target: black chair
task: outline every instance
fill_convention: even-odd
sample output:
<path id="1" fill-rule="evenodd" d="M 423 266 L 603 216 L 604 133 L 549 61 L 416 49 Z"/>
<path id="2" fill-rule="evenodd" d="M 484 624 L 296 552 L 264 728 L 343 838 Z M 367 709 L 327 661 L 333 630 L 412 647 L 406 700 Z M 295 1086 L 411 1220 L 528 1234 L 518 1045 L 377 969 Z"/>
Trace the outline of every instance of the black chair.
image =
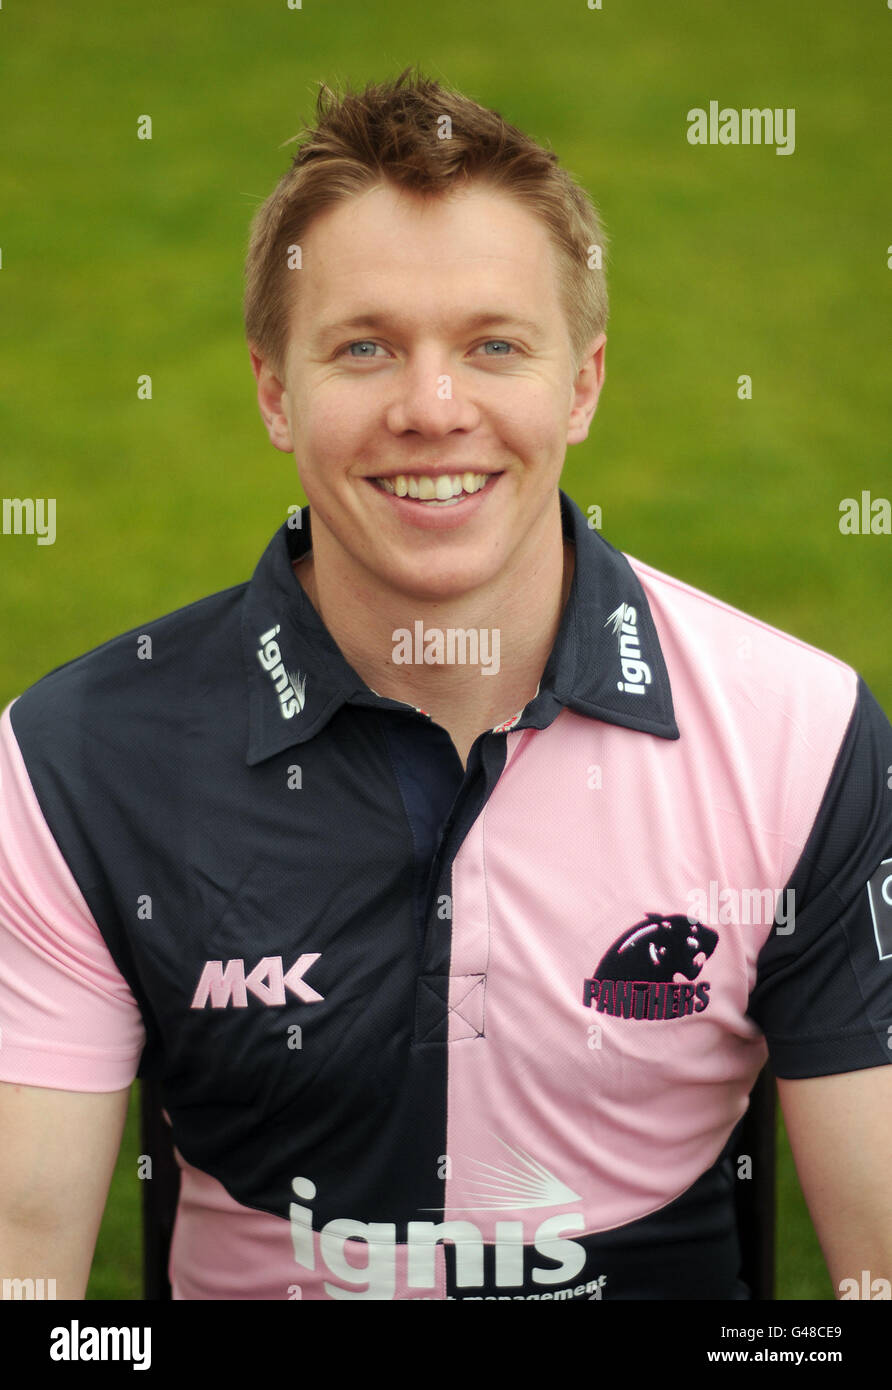
<path id="1" fill-rule="evenodd" d="M 776 1094 L 774 1077 L 767 1064 L 751 1091 L 748 1109 L 738 1127 L 737 1139 L 732 1147 L 736 1167 L 737 1155 L 748 1155 L 752 1161 L 752 1176 L 735 1183 L 737 1219 L 742 1258 L 741 1277 L 750 1287 L 754 1300 L 773 1300 L 775 1295 L 775 1146 Z M 174 1157 L 170 1128 L 163 1116 L 158 1082 L 141 1081 L 141 1151 L 152 1157 L 152 1178 L 142 1183 L 144 1251 L 143 1266 L 144 1300 L 169 1300 L 172 1294 L 166 1272 L 181 1177 Z"/>

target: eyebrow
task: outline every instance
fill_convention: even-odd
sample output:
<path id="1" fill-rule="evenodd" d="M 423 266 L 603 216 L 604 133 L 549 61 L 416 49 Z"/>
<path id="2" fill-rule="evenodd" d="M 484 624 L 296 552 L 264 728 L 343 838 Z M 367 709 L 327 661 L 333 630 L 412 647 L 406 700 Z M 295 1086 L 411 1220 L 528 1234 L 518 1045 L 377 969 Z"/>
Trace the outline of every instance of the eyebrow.
<path id="1" fill-rule="evenodd" d="M 323 324 L 315 338 L 316 345 L 320 345 L 341 332 L 354 331 L 380 331 L 393 325 L 387 313 L 365 312 L 345 319 Z M 469 316 L 464 322 L 465 331 L 470 331 L 496 325 L 519 329 L 538 337 L 542 332 L 542 325 L 536 321 L 505 311 L 483 309 Z"/>

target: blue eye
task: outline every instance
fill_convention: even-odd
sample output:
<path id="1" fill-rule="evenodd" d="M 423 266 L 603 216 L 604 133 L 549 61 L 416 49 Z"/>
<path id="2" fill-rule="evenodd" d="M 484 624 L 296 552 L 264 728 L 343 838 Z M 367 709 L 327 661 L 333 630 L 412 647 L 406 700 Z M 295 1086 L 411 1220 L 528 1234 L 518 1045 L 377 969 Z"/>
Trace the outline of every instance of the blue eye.
<path id="1" fill-rule="evenodd" d="M 374 350 L 381 346 L 372 340 L 356 340 L 344 346 L 337 355 L 348 354 L 356 360 L 371 360 L 376 354 Z M 506 340 L 489 340 L 479 346 L 486 348 L 495 346 L 508 350 L 495 353 L 485 353 L 485 355 L 496 356 L 505 356 L 516 353 L 515 345 Z M 372 348 L 371 352 L 353 353 L 355 348 Z"/>
<path id="2" fill-rule="evenodd" d="M 365 347 L 369 346 L 374 349 L 379 345 L 369 340 L 358 340 L 348 344 L 344 350 L 352 355 L 352 349 L 356 347 Z M 371 356 L 374 354 L 361 354 L 359 360 L 362 360 L 362 358 Z"/>

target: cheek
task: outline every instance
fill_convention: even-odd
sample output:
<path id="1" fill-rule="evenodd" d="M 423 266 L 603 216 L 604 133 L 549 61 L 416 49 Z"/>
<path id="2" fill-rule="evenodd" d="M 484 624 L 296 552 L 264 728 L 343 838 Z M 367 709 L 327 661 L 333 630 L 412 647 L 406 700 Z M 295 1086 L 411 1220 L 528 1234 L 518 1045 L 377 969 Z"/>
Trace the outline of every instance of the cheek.
<path id="1" fill-rule="evenodd" d="M 546 383 L 523 379 L 516 383 L 518 389 L 493 406 L 493 416 L 502 438 L 522 456 L 546 454 L 558 449 L 563 450 L 566 444 L 566 428 L 569 411 L 565 408 L 565 404 Z"/>
<path id="2" fill-rule="evenodd" d="M 300 402 L 296 411 L 296 438 L 299 442 L 299 454 L 309 472 L 323 472 L 335 461 L 348 459 L 363 436 L 363 419 L 354 402 L 339 400 L 334 392 L 322 390 Z"/>

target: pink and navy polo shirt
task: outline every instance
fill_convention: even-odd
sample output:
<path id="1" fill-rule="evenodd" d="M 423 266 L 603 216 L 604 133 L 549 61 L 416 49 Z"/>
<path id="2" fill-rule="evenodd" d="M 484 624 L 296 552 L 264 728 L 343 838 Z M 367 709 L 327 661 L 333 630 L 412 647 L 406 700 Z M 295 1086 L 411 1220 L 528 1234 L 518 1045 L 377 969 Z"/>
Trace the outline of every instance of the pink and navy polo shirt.
<path id="1" fill-rule="evenodd" d="M 250 580 L 131 630 L 49 673 L 11 703 L 0 718 L 0 1081 L 90 1092 L 121 1090 L 137 1076 L 159 1081 L 183 1176 L 169 1270 L 175 1299 L 744 1299 L 734 1214 L 735 1134 L 754 1080 L 768 1057 L 778 1077 L 801 1078 L 890 1064 L 892 1050 L 892 728 L 856 672 L 837 660 L 615 550 L 561 492 L 563 533 L 577 547 L 573 586 L 536 697 L 511 721 L 476 738 L 464 769 L 447 733 L 420 710 L 372 692 L 346 662 L 293 573 L 313 537 L 308 507 L 275 533 Z"/>

